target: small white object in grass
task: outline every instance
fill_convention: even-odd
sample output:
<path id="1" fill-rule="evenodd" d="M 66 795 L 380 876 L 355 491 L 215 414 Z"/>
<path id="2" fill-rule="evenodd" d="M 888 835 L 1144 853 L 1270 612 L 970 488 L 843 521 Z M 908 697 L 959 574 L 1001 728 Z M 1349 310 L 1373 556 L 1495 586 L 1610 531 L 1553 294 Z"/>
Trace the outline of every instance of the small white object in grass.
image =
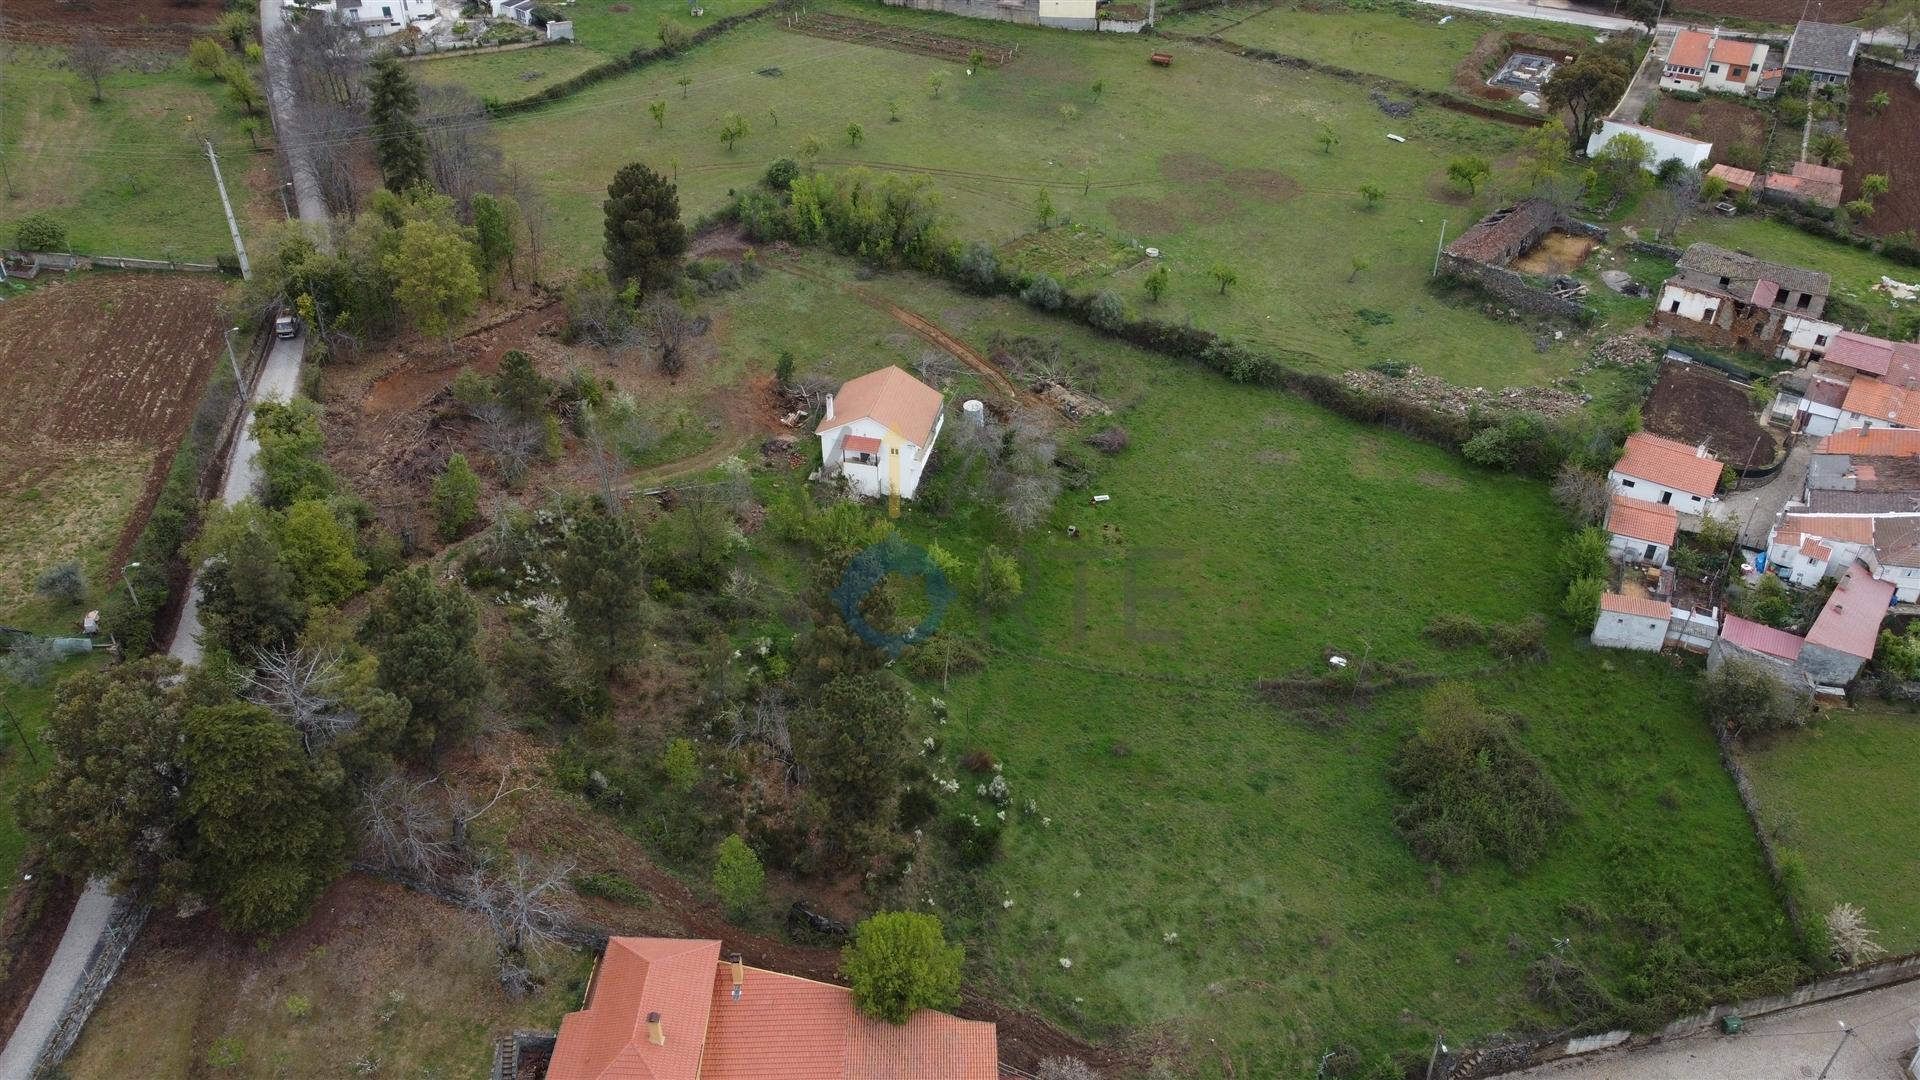
<path id="1" fill-rule="evenodd" d="M 1336 668 L 1344 668 L 1348 665 L 1348 661 L 1345 657 L 1337 655 L 1329 658 L 1329 663 Z"/>
<path id="2" fill-rule="evenodd" d="M 1145 250 L 1145 254 L 1150 258 L 1160 258 L 1160 252 L 1157 247 L 1147 247 Z"/>
<path id="3" fill-rule="evenodd" d="M 1408 142 L 1406 138 L 1397 134 L 1388 133 L 1386 137 L 1390 140 L 1399 143 L 1403 143 Z"/>
<path id="4" fill-rule="evenodd" d="M 1095 504 L 1110 501 L 1111 497 L 1112 496 L 1105 494 L 1094 495 L 1092 500 Z"/>
<path id="5" fill-rule="evenodd" d="M 1438 25 L 1445 25 L 1452 20 L 1453 16 L 1449 15 L 1439 19 Z"/>
<path id="6" fill-rule="evenodd" d="M 1065 957 L 1061 957 L 1059 960 L 1059 964 L 1062 969 L 1071 969 L 1073 965 L 1072 959 Z"/>

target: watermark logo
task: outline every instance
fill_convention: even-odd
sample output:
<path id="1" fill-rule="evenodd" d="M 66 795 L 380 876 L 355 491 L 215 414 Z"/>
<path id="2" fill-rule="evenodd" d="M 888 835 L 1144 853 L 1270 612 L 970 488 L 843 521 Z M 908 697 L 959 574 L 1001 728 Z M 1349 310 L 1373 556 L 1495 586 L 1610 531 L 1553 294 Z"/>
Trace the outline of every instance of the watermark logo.
<path id="1" fill-rule="evenodd" d="M 896 658 L 907 648 L 924 643 L 935 634 L 955 594 L 945 574 L 924 550 L 894 535 L 861 551 L 850 560 L 837 586 L 829 594 L 849 628 L 864 642 Z M 917 625 L 898 633 L 873 626 L 861 612 L 861 604 L 891 574 L 922 580 L 929 610 Z"/>

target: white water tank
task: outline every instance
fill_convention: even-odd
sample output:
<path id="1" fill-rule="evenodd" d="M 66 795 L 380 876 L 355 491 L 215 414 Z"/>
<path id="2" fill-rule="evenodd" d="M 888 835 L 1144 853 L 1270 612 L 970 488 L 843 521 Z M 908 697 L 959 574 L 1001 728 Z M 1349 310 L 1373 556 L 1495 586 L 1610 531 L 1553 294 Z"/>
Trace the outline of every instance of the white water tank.
<path id="1" fill-rule="evenodd" d="M 969 421 L 975 424 L 984 424 L 984 406 L 982 402 L 976 399 L 968 399 L 963 401 L 961 406 L 964 417 Z"/>

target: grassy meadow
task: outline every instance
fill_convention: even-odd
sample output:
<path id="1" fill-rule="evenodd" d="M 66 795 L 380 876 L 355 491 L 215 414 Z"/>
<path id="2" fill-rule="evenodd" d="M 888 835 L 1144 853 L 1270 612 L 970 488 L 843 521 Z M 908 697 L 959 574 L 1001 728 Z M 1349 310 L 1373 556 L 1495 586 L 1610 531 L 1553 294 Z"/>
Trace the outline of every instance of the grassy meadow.
<path id="1" fill-rule="evenodd" d="M 604 187 L 621 164 L 639 158 L 678 180 L 685 215 L 709 212 L 812 134 L 823 140 L 822 167 L 864 166 L 928 172 L 960 237 L 1002 244 L 1034 228 L 1043 190 L 1058 213 L 1096 228 L 1116 243 L 1158 247 L 1173 274 L 1172 288 L 1152 313 L 1253 339 L 1325 370 L 1392 360 L 1412 363 L 1470 385 L 1538 384 L 1568 373 L 1585 355 L 1572 339 L 1537 352 L 1530 327 L 1491 323 L 1474 308 L 1441 304 L 1425 289 L 1443 222 L 1454 236 L 1485 209 L 1445 185 L 1446 163 L 1465 151 L 1496 159 L 1510 154 L 1521 129 L 1424 106 L 1407 121 L 1390 120 L 1353 84 L 1199 49 L 1187 49 L 1171 70 L 1145 65 L 1138 41 L 993 25 L 993 35 L 1019 40 L 1024 51 L 1013 64 L 968 77 L 960 66 L 873 47 L 822 41 L 765 22 L 742 28 L 681 58 L 601 84 L 555 107 L 508 118 L 498 125 L 509 154 L 536 176 L 552 208 L 554 255 L 574 267 L 598 261 Z M 1144 306 L 1142 259 L 1069 279 L 1076 288 L 1111 287 Z M 730 152 L 716 135 L 723 118 L 737 112 L 752 129 Z M 1209 272 L 1218 263 L 1239 276 L 1224 296 Z M 1342 140 L 1327 154 L 1314 140 L 1325 123 Z M 1369 209 L 1357 191 L 1371 181 L 1386 197 Z M 929 16 L 864 7 L 845 9 L 867 17 Z M 665 101 L 665 125 L 656 126 L 645 105 Z M 937 99 L 927 83 L 936 72 L 945 79 Z M 864 133 L 856 146 L 844 132 L 854 122 Z M 937 23 L 944 32 L 967 32 L 970 24 Z"/>
<path id="2" fill-rule="evenodd" d="M 150 72 L 125 66 L 103 79 L 103 101 L 92 102 L 91 86 L 67 68 L 60 51 L 7 44 L 0 47 L 0 93 L 9 105 L 0 115 L 0 148 L 4 149 L 10 183 L 7 200 L 0 202 L 0 242 L 13 246 L 12 223 L 29 214 L 46 213 L 66 226 L 71 249 L 83 253 L 205 261 L 233 253 L 226 223 L 201 138 L 211 138 L 221 153 L 226 184 L 245 232 L 277 215 L 272 163 L 264 153 L 252 158 L 242 115 L 228 103 L 224 86 L 188 72 L 183 57 L 154 57 L 168 66 Z M 257 185 L 265 201 L 251 199 Z M 264 147 L 265 119 L 258 120 Z"/>
<path id="3" fill-rule="evenodd" d="M 530 95 L 606 61 L 607 57 L 589 49 L 561 44 L 477 55 L 439 54 L 416 61 L 411 69 L 416 77 L 428 85 L 455 85 L 465 87 L 485 100 L 509 101 Z"/>
<path id="4" fill-rule="evenodd" d="M 978 880 L 900 898 L 953 919 L 993 994 L 1099 1039 L 1164 1032 L 1195 1048 L 1216 1039 L 1239 1075 L 1306 1075 L 1336 1045 L 1367 1061 L 1418 1049 L 1438 1027 L 1459 1040 L 1554 1022 L 1527 994 L 1527 966 L 1564 937 L 1583 961 L 1616 980 L 1648 961 L 1646 940 L 1622 927 L 1644 897 L 1660 897 L 1684 949 L 1708 963 L 1746 971 L 1796 955 L 1749 829 L 1694 703 L 1690 661 L 1598 653 L 1557 622 L 1547 664 L 1500 666 L 1481 650 L 1441 651 L 1420 630 L 1443 611 L 1511 621 L 1556 607 L 1554 551 L 1566 527 L 1539 483 L 1477 471 L 1446 452 L 1334 417 L 1306 403 L 1137 352 L 1009 302 L 978 300 L 908 274 L 857 282 L 844 262 L 809 259 L 838 284 L 773 273 L 717 305 L 715 333 L 734 363 L 764 371 L 780 348 L 795 350 L 798 369 L 847 374 L 916 356 L 924 348 L 859 297 L 880 294 L 984 351 L 994 332 L 1056 340 L 1134 436 L 1089 490 L 1065 493 L 1047 526 L 1020 540 L 1007 537 L 976 507 L 937 516 L 938 467 L 899 522 L 909 539 L 938 542 L 968 562 L 990 537 L 1020 550 L 1027 595 L 1009 614 L 989 619 L 961 604 L 949 611 L 948 628 L 984 634 L 995 652 L 986 672 L 923 689 L 950 702 L 952 720 L 923 732 L 940 743 L 929 769 L 950 776 L 961 753 L 985 749 L 1003 763 L 1014 801 L 1006 855 Z M 1280 708 L 1254 692 L 1255 679 L 1327 671 L 1322 651 L 1464 679 L 1527 722 L 1524 738 L 1572 797 L 1576 814 L 1548 856 L 1522 875 L 1495 864 L 1446 875 L 1415 859 L 1393 829 L 1385 768 L 1419 709 L 1417 689 L 1311 711 Z M 991 813 L 962 772 L 961 808 Z M 1218 1067 L 1211 1049 L 1193 1060 L 1204 1076 Z"/>
<path id="5" fill-rule="evenodd" d="M 1920 901 L 1911 887 L 1916 864 L 1911 839 L 1920 826 L 1920 810 L 1908 793 L 1907 765 L 1920 750 L 1920 717 L 1895 706 L 1876 704 L 1854 710 L 1829 711 L 1814 728 L 1763 741 L 1742 755 L 1761 802 L 1763 820 L 1778 845 L 1799 861 L 1810 915 L 1823 914 L 1838 902 L 1852 903 L 1863 907 L 1883 946 L 1896 956 L 1920 948 Z"/>

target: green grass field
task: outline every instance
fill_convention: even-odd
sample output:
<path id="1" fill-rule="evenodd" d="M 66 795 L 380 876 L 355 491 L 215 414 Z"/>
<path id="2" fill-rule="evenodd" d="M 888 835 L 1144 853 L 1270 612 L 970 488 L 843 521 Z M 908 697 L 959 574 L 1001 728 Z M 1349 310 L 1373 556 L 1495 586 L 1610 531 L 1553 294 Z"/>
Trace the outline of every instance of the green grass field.
<path id="1" fill-rule="evenodd" d="M 105 77 L 102 102 L 92 102 L 91 91 L 54 50 L 8 45 L 0 55 L 0 92 L 9 104 L 0 118 L 0 136 L 9 170 L 12 196 L 0 205 L 0 240 L 12 247 L 12 223 L 32 212 L 47 213 L 65 225 L 74 252 L 205 261 L 233 253 L 216 187 L 199 139 L 210 136 L 221 151 L 229 193 L 244 218 L 249 205 L 247 148 L 251 146 L 239 112 L 227 104 L 224 87 L 189 73 L 181 61 L 153 73 L 124 69 Z"/>
<path id="2" fill-rule="evenodd" d="M 1464 94 L 1454 81 L 1459 66 L 1487 34 L 1528 33 L 1556 39 L 1574 50 L 1594 44 L 1592 34 L 1564 24 L 1492 18 L 1459 11 L 1414 7 L 1410 11 L 1341 9 L 1312 11 L 1288 7 L 1244 4 L 1206 8 L 1168 18 L 1160 26 L 1164 31 L 1202 36 L 1216 35 L 1235 43 L 1308 58 L 1323 63 L 1400 81 L 1428 90 Z"/>
<path id="3" fill-rule="evenodd" d="M 555 108 L 511 118 L 500 126 L 510 154 L 534 171 L 553 206 L 555 255 L 577 266 L 598 260 L 601 192 L 619 166 L 636 158 L 678 178 L 687 217 L 711 210 L 812 133 L 825 141 L 822 165 L 929 170 L 961 237 L 1001 243 L 1033 227 L 1035 200 L 1044 189 L 1059 212 L 1125 241 L 1160 247 L 1175 276 L 1170 293 L 1151 313 L 1176 322 L 1185 318 L 1295 354 L 1301 363 L 1337 370 L 1385 360 L 1411 362 L 1470 385 L 1535 384 L 1577 367 L 1583 350 L 1569 341 L 1536 352 L 1530 330 L 1436 302 L 1424 289 L 1444 220 L 1454 236 L 1483 211 L 1445 188 L 1446 161 L 1467 150 L 1498 158 L 1512 149 L 1518 129 L 1425 106 L 1408 121 L 1391 121 L 1351 84 L 1197 49 L 1168 71 L 1141 64 L 1138 44 L 1103 35 L 1026 32 L 995 25 L 993 33 L 1022 41 L 1017 62 L 970 78 L 958 67 L 887 50 L 821 41 L 761 22 L 678 60 L 607 82 Z M 1072 280 L 1078 288 L 1113 287 L 1135 304 L 1146 304 L 1138 260 L 1122 271 Z M 753 131 L 730 153 L 715 135 L 723 117 L 738 112 Z M 1224 297 L 1207 272 L 1216 263 L 1230 263 L 1240 280 Z M 1326 155 L 1313 142 L 1323 122 L 1341 132 L 1341 144 Z M 1388 197 L 1370 210 L 1356 192 L 1365 182 L 1379 182 Z M 644 106 L 655 99 L 667 103 L 665 129 L 656 129 Z M 937 100 L 926 85 L 935 71 L 947 79 Z M 1368 325 L 1361 312 L 1387 312 L 1391 324 Z M 843 133 L 851 122 L 865 129 L 857 147 Z M 684 72 L 694 79 L 684 98 L 676 81 Z M 889 122 L 890 99 L 902 118 Z"/>
<path id="4" fill-rule="evenodd" d="M 1552 662 L 1486 672 L 1486 653 L 1437 651 L 1419 633 L 1433 615 L 1456 610 L 1508 621 L 1555 608 L 1553 553 L 1566 528 L 1538 483 L 1478 472 L 1446 452 L 1341 420 L 1283 394 L 1233 385 L 1209 373 L 1139 353 L 1009 302 L 973 299 L 908 274 L 855 284 L 846 265 L 814 259 L 840 286 L 774 275 L 721 303 L 715 332 L 749 370 L 792 348 L 799 368 L 846 374 L 918 354 L 922 346 L 849 290 L 864 290 L 925 315 L 980 350 L 994 331 L 1059 339 L 1067 355 L 1095 364 L 1094 387 L 1133 432 L 1133 447 L 1109 462 L 1093 489 L 1064 495 L 1047 527 L 1020 541 L 1027 596 L 1009 615 L 984 621 L 962 603 L 949 613 L 950 627 L 984 632 L 998 652 L 985 673 L 926 688 L 952 703 L 937 772 L 966 750 L 987 749 L 1003 763 L 1015 800 L 1039 805 L 1010 824 L 1007 854 L 978 885 L 979 904 L 934 897 L 996 995 L 1098 1038 L 1162 1030 L 1197 1048 L 1216 1038 L 1238 1075 L 1310 1075 L 1321 1053 L 1343 1044 L 1366 1058 L 1419 1048 L 1437 1026 L 1459 1041 L 1552 1023 L 1527 996 L 1526 965 L 1565 936 L 1583 960 L 1616 977 L 1644 960 L 1645 940 L 1577 911 L 1627 912 L 1645 894 L 1673 903 L 1686 949 L 1729 965 L 1787 960 L 1794 949 L 1738 803 L 1692 700 L 1691 663 L 1594 652 L 1562 625 L 1551 635 Z M 1578 808 L 1552 854 L 1522 876 L 1495 865 L 1445 876 L 1414 859 L 1392 828 L 1384 770 L 1420 699 L 1415 690 L 1310 719 L 1267 703 L 1252 691 L 1254 679 L 1325 669 L 1322 649 L 1459 676 L 1529 720 L 1525 741 L 1545 759 Z M 970 557 L 995 530 L 978 511 L 943 520 L 916 506 L 901 519 L 904 532 Z M 1203 1075 L 1216 1075 L 1217 1051 L 1195 1056 Z M 1090 490 L 1114 497 L 1091 509 Z"/>
<path id="5" fill-rule="evenodd" d="M 658 30 L 662 20 L 676 23 L 691 33 L 717 19 L 749 11 L 763 4 L 763 0 L 701 0 L 704 16 L 691 15 L 691 5 L 683 0 L 575 0 L 561 8 L 565 17 L 574 22 L 576 39 L 580 46 L 608 57 L 624 56 L 636 48 L 653 48 L 659 44 Z"/>
<path id="6" fill-rule="evenodd" d="M 1920 809 L 1911 796 L 1907 766 L 1920 750 L 1920 717 L 1892 706 L 1876 705 L 1856 710 L 1827 712 L 1812 729 L 1764 741 L 1742 755 L 1762 805 L 1762 817 L 1781 848 L 1792 853 L 1803 864 L 1808 915 L 1822 915 L 1838 902 L 1863 906 L 1884 947 L 1897 956 L 1920 947 L 1920 899 L 1912 889 L 1913 837 L 1920 828 Z"/>
<path id="7" fill-rule="evenodd" d="M 423 83 L 465 86 L 484 100 L 510 101 L 530 95 L 606 61 L 606 56 L 588 49 L 565 45 L 554 45 L 510 51 L 467 56 L 445 55 L 417 62 L 411 69 Z"/>

